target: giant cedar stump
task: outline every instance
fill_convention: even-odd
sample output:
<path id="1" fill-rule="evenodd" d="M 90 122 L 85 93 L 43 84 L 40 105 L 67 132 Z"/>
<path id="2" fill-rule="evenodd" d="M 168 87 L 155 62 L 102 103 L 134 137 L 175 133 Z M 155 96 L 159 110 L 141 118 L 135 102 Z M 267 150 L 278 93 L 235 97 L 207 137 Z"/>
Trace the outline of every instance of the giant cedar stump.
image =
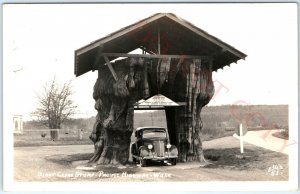
<path id="1" fill-rule="evenodd" d="M 192 160 L 205 161 L 202 148 L 201 135 L 202 124 L 201 119 L 201 110 L 210 100 L 215 92 L 212 80 L 212 72 L 245 58 L 247 55 L 174 14 L 170 13 L 158 13 L 121 29 L 91 43 L 75 51 L 75 75 L 79 76 L 91 70 L 98 70 L 98 77 L 94 89 L 95 107 L 98 111 L 97 118 L 91 137 L 95 145 L 95 153 L 89 162 L 96 162 L 103 164 L 121 163 L 125 164 L 128 159 L 130 140 L 132 130 L 134 103 L 141 99 L 145 99 L 157 94 L 161 94 L 176 102 L 184 102 L 185 106 L 175 107 L 165 107 L 168 128 L 172 144 L 177 145 L 179 152 L 179 161 L 183 162 Z M 136 49 L 141 49 L 143 54 L 128 54 Z M 116 59 L 120 57 L 127 58 L 111 64 L 110 60 Z"/>
<path id="2" fill-rule="evenodd" d="M 174 107 L 166 107 L 166 116 L 171 142 L 177 146 L 179 150 L 179 161 L 185 162 L 195 160 L 201 162 L 205 161 L 202 147 L 201 134 L 202 124 L 200 115 L 202 107 L 208 104 L 214 93 L 214 88 L 212 80 L 212 61 L 196 59 L 174 59 L 170 58 L 156 59 L 152 59 L 139 57 L 137 58 L 129 58 L 117 61 L 111 64 L 117 76 L 117 80 L 114 79 L 111 72 L 107 66 L 101 66 L 98 70 L 98 78 L 95 84 L 93 96 L 95 100 L 95 108 L 98 112 L 92 133 L 89 138 L 94 142 L 95 148 L 94 156 L 89 160 L 98 164 L 126 164 L 129 156 L 130 139 L 133 129 L 134 103 L 141 99 L 145 99 L 156 94 L 162 94 L 176 102 L 185 102 L 186 106 Z"/>

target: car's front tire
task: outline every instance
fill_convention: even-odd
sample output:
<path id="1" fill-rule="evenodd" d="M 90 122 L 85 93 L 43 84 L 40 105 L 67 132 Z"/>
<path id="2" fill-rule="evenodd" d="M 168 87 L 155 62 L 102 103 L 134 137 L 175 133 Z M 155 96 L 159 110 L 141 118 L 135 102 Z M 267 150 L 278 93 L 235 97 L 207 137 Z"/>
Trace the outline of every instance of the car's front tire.
<path id="1" fill-rule="evenodd" d="M 141 167 L 145 167 L 147 164 L 147 160 L 145 159 L 140 159 L 140 161 Z"/>
<path id="2" fill-rule="evenodd" d="M 176 158 L 172 158 L 171 160 L 170 158 L 170 161 L 172 165 L 176 165 L 177 161 L 177 159 Z"/>

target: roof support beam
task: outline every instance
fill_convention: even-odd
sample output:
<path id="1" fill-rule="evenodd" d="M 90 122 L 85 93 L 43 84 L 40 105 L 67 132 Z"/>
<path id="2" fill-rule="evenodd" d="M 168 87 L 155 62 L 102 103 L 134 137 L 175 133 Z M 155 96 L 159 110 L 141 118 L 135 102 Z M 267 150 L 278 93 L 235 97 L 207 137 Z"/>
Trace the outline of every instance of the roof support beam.
<path id="1" fill-rule="evenodd" d="M 146 52 L 150 53 L 151 54 L 157 54 L 153 52 L 154 51 L 149 50 L 144 46 L 142 46 L 138 47 Z"/>
<path id="2" fill-rule="evenodd" d="M 101 53 L 100 56 L 111 57 L 134 57 L 139 58 L 137 57 L 150 58 L 170 58 L 193 59 L 204 59 L 209 60 L 213 58 L 209 56 L 203 56 L 185 55 L 156 55 L 138 54 L 134 54 L 116 53 Z M 107 64 L 107 61 L 106 62 Z"/>
<path id="3" fill-rule="evenodd" d="M 107 56 L 104 56 L 104 58 L 106 62 L 106 64 L 109 68 L 111 72 L 113 77 L 115 80 L 116 82 L 118 79 L 116 72 L 115 73 L 114 69 L 111 64 Z"/>

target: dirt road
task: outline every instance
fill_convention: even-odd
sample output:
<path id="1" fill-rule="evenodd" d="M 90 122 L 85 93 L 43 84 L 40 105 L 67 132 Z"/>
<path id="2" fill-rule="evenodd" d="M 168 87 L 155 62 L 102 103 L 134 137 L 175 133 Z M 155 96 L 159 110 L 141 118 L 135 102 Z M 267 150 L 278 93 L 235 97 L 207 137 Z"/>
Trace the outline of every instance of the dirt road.
<path id="1" fill-rule="evenodd" d="M 14 176 L 16 181 L 113 181 L 142 181 L 146 182 L 151 181 L 237 181 L 280 180 L 288 180 L 288 156 L 284 154 L 275 152 L 246 143 L 244 156 L 239 153 L 239 141 L 233 137 L 225 137 L 202 143 L 205 150 L 205 157 L 209 160 L 210 164 L 202 167 L 197 162 L 187 163 L 179 163 L 175 166 L 161 166 L 154 163 L 147 167 L 141 167 L 137 165 L 129 164 L 125 166 L 99 166 L 92 168 L 85 168 L 87 160 L 92 156 L 93 149 L 92 145 L 45 146 L 35 147 L 16 147 L 14 150 Z"/>

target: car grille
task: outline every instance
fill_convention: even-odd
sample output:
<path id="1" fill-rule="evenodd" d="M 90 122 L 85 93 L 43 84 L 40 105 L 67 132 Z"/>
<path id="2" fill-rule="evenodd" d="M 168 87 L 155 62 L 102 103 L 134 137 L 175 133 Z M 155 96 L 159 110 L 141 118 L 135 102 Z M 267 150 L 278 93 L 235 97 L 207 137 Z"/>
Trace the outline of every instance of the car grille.
<path id="1" fill-rule="evenodd" d="M 157 156 L 161 157 L 164 156 L 165 146 L 165 145 L 164 141 L 154 141 L 153 143 L 155 153 L 156 151 Z"/>

